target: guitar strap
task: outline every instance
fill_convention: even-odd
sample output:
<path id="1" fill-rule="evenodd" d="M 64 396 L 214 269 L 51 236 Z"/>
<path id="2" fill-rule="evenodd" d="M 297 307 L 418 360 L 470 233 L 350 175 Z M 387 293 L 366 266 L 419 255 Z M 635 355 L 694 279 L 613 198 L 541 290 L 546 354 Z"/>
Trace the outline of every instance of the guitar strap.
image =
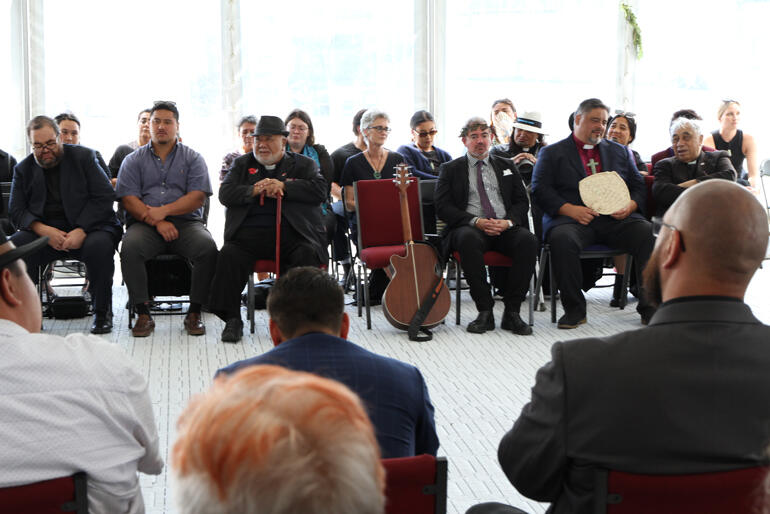
<path id="1" fill-rule="evenodd" d="M 437 279 L 433 286 L 423 300 L 420 307 L 411 320 L 408 330 L 408 335 L 410 340 L 419 342 L 430 341 L 432 338 L 432 332 L 428 329 L 421 326 L 427 317 L 445 285 L 442 274 Z"/>

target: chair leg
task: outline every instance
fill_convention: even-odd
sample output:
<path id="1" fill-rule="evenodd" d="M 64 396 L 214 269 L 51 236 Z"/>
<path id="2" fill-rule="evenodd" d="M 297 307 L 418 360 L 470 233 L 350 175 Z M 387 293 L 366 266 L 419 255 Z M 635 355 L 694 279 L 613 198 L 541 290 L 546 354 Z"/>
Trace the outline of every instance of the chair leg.
<path id="1" fill-rule="evenodd" d="M 253 275 L 253 272 L 250 272 L 248 277 L 247 290 L 247 317 L 250 322 L 250 333 L 253 334 L 255 333 L 255 287 Z"/>
<path id="2" fill-rule="evenodd" d="M 628 289 L 630 278 L 632 266 L 633 257 L 629 254 L 626 259 L 626 263 L 625 270 L 623 278 L 622 283 L 621 293 L 619 301 L 619 307 L 621 310 L 624 309 L 627 304 L 628 300 Z M 637 284 L 641 284 L 640 283 L 637 279 Z"/>
<path id="3" fill-rule="evenodd" d="M 532 326 L 534 325 L 534 307 L 536 300 L 536 294 L 534 289 L 535 283 L 535 275 L 534 272 L 530 280 L 529 308 L 529 325 Z"/>
<path id="4" fill-rule="evenodd" d="M 535 290 L 537 293 L 537 298 L 539 301 L 540 295 L 540 291 L 542 287 L 543 280 L 546 267 L 545 254 L 545 245 L 541 250 L 540 259 L 539 259 L 537 276 L 535 286 Z"/>
<path id="5" fill-rule="evenodd" d="M 455 275 L 456 297 L 456 325 L 460 325 L 461 315 L 461 286 L 460 282 L 461 278 L 461 267 L 459 261 L 455 261 Z"/>
<path id="6" fill-rule="evenodd" d="M 365 306 L 366 313 L 367 329 L 371 329 L 370 299 L 369 294 L 369 279 L 368 269 L 365 264 L 363 267 L 364 282 L 362 286 L 364 294 Z"/>
<path id="7" fill-rule="evenodd" d="M 552 323 L 556 323 L 556 310 L 557 306 L 556 301 L 556 293 L 557 289 L 555 286 L 555 280 L 553 272 L 552 260 L 550 257 L 550 247 L 546 244 L 545 254 L 548 266 L 549 279 L 549 283 L 551 310 L 551 319 Z"/>
<path id="8" fill-rule="evenodd" d="M 363 302 L 362 295 L 363 293 L 361 285 L 361 274 L 362 272 L 360 263 L 355 272 L 356 276 L 356 284 L 355 288 L 356 292 L 357 313 L 359 318 L 362 317 L 362 308 Z"/>

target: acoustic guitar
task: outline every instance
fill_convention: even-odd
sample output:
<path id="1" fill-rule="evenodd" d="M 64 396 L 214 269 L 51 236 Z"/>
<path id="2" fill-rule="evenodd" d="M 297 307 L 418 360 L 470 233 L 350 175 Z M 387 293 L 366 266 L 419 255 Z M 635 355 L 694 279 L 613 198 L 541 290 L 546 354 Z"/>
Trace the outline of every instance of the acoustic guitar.
<path id="1" fill-rule="evenodd" d="M 396 176 L 393 180 L 399 190 L 399 195 L 403 236 L 406 252 L 404 256 L 392 255 L 388 272 L 391 279 L 383 295 L 382 302 L 383 311 L 387 319 L 394 327 L 408 331 L 412 320 L 424 302 L 435 295 L 435 302 L 419 327 L 425 329 L 431 328 L 442 322 L 449 312 L 451 301 L 450 294 L 443 282 L 443 268 L 435 248 L 426 242 L 413 241 L 407 195 L 407 187 L 416 180 L 411 178 L 406 164 L 399 164 L 396 168 Z"/>

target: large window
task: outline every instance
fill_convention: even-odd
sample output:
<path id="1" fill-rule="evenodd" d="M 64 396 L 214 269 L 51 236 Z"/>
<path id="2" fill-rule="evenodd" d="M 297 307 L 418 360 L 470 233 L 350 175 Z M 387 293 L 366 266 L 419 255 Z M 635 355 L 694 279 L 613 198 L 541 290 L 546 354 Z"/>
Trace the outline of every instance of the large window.
<path id="1" fill-rule="evenodd" d="M 138 0 L 117 9 L 114 3 L 95 0 L 83 0 L 76 3 L 51 0 L 44 3 L 44 113 L 51 115 L 70 109 L 81 119 L 81 144 L 100 150 L 107 161 L 115 148 L 136 138 L 136 118 L 139 111 L 157 100 L 175 100 L 180 111 L 180 133 L 184 142 L 204 155 L 210 168 L 217 166 L 229 140 L 221 129 L 220 13 L 218 2 L 191 2 L 179 0 L 159 2 Z M 216 170 L 210 170 L 216 178 Z"/>
<path id="2" fill-rule="evenodd" d="M 333 6 L 309 0 L 301 0 L 290 3 L 242 2 L 241 7 L 244 107 L 248 113 L 277 115 L 283 119 L 294 107 L 306 110 L 312 118 L 318 143 L 324 144 L 331 151 L 352 139 L 352 117 L 361 108 L 378 107 L 389 114 L 393 130 L 386 145 L 393 150 L 410 139 L 409 120 L 415 108 L 415 47 L 420 27 L 415 27 L 414 2 L 410 0 L 393 0 L 387 3 L 338 2 Z"/>
<path id="3" fill-rule="evenodd" d="M 614 99 L 617 61 L 615 44 L 618 18 L 618 6 L 615 0 L 603 0 L 587 3 L 573 3 L 561 1 L 515 2 L 500 0 L 479 0 L 472 2 L 447 2 L 446 29 L 445 118 L 442 124 L 448 149 L 454 157 L 465 151 L 456 136 L 464 122 L 471 116 L 489 116 L 493 100 L 506 97 L 512 100 L 518 112 L 540 111 L 551 142 L 560 139 L 569 132 L 567 121 L 569 115 L 584 98 L 598 97 L 611 104 Z"/>
<path id="4" fill-rule="evenodd" d="M 25 142 L 24 131 L 25 121 L 24 110 L 23 56 L 20 10 L 16 4 L 10 0 L 0 0 L 0 21 L 0 34 L 0 62 L 3 78 L 0 82 L 0 109 L 4 114 L 4 123 L 0 124 L 0 148 L 14 156 L 18 161 L 23 158 L 25 151 Z"/>
<path id="5" fill-rule="evenodd" d="M 682 108 L 694 108 L 704 119 L 703 125 L 706 131 L 718 130 L 716 112 L 721 99 L 738 99 L 742 105 L 742 128 L 753 135 L 758 143 L 760 160 L 770 156 L 770 130 L 766 121 L 770 118 L 770 104 L 767 100 L 768 78 L 767 58 L 770 53 L 770 43 L 767 37 L 767 22 L 770 18 L 770 2 L 737 0 L 703 1 L 697 5 L 663 0 L 644 0 L 638 11 L 639 22 L 643 28 L 644 54 L 636 69 L 636 102 L 632 109 L 638 113 L 638 137 L 634 145 L 645 159 L 669 145 L 668 126 L 672 112 Z"/>

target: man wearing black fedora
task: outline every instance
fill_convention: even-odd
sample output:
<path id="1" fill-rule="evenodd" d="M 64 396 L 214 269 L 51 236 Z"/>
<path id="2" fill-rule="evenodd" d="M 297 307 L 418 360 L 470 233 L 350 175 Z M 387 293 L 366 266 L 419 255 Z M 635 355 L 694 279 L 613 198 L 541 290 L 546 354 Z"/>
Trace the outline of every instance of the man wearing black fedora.
<path id="1" fill-rule="evenodd" d="M 236 159 L 219 189 L 219 201 L 227 208 L 224 235 L 225 242 L 220 252 L 212 284 L 209 305 L 211 311 L 226 322 L 221 339 L 227 343 L 241 340 L 243 327 L 240 311 L 240 296 L 256 261 L 260 259 L 274 259 L 276 251 L 276 218 L 277 198 L 282 197 L 280 248 L 280 264 L 282 272 L 294 266 L 318 266 L 327 260 L 325 245 L 325 232 L 321 216 L 321 203 L 325 200 L 326 183 L 313 160 L 287 150 L 287 131 L 282 120 L 274 116 L 262 116 L 257 126 L 253 151 Z"/>
<path id="2" fill-rule="evenodd" d="M 147 382 L 119 347 L 99 337 L 75 333 L 64 336 L 40 333 L 42 318 L 40 298 L 26 270 L 25 260 L 45 249 L 51 240 L 47 236 L 35 238 L 17 248 L 0 228 L 0 350 L 4 358 L 0 361 L 0 419 L 0 453 L 3 463 L 0 467 L 0 488 L 83 472 L 88 476 L 87 493 L 90 512 L 144 512 L 142 494 L 137 471 L 157 475 L 162 471 L 163 463 Z"/>

